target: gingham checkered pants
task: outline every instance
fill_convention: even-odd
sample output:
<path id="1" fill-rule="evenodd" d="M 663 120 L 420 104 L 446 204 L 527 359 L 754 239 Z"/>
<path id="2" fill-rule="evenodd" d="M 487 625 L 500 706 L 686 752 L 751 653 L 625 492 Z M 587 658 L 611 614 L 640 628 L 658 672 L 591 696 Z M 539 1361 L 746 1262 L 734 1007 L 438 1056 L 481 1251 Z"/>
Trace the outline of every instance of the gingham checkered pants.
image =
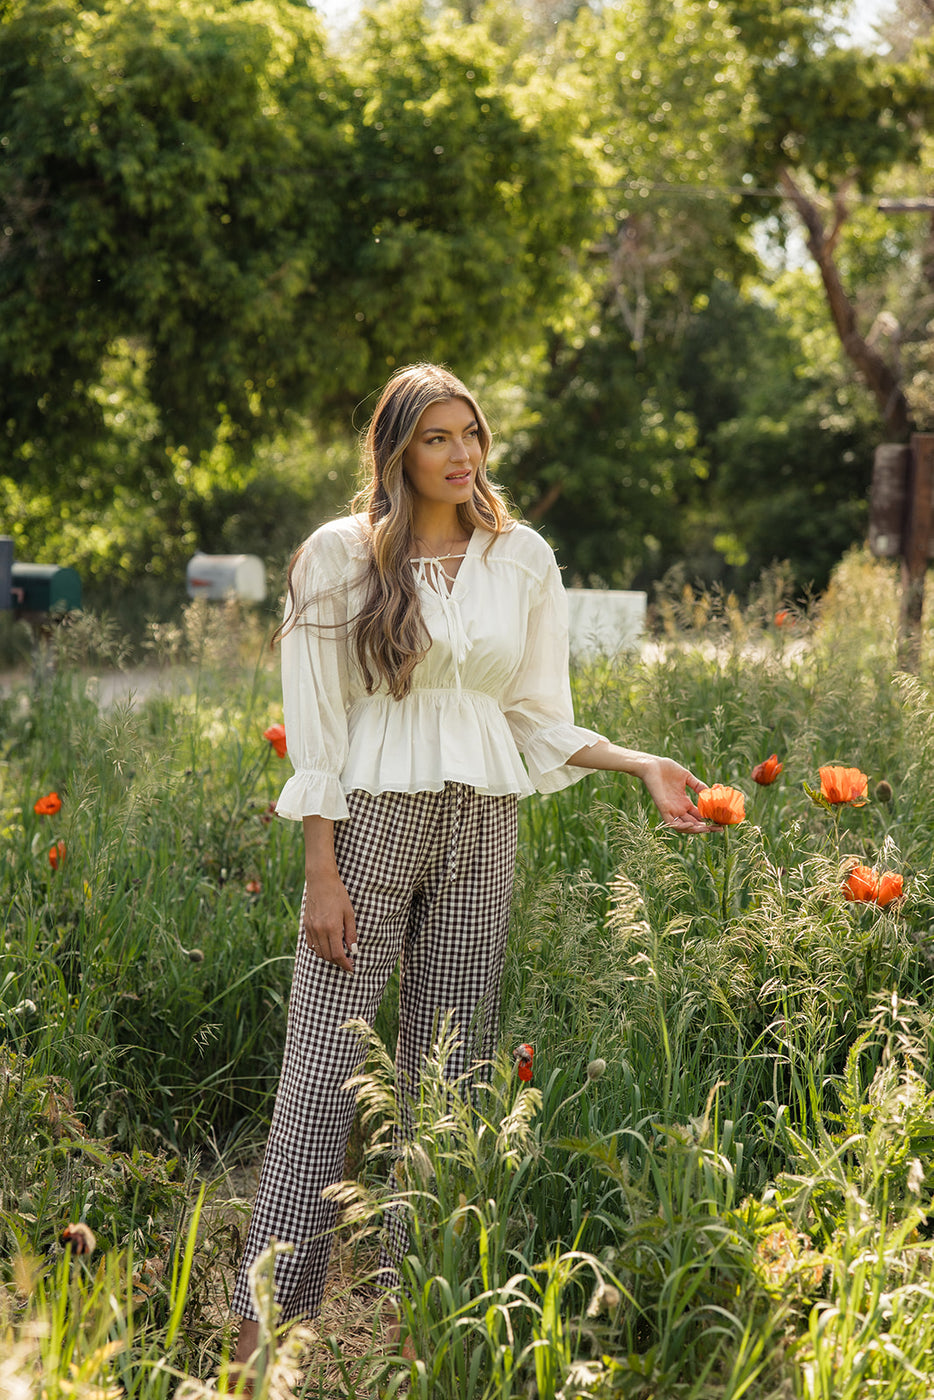
<path id="1" fill-rule="evenodd" d="M 321 1198 L 322 1189 L 343 1179 L 344 1159 L 355 1108 L 354 1096 L 342 1087 L 361 1066 L 363 1051 L 357 1036 L 339 1028 L 353 1018 L 372 1023 L 396 962 L 400 963 L 399 1033 L 396 1054 L 397 1080 L 411 1093 L 417 1088 L 421 1063 L 431 1048 L 440 1016 L 450 1011 L 463 1041 L 446 1066 L 451 1078 L 493 1052 L 498 1023 L 500 992 L 516 851 L 516 797 L 483 797 L 467 785 L 448 783 L 440 793 L 349 793 L 350 818 L 335 825 L 335 855 L 355 913 L 358 948 L 352 975 L 317 957 L 306 945 L 301 922 L 289 1009 L 283 1067 L 251 1225 L 232 1301 L 232 1312 L 247 1319 L 256 1317 L 247 1277 L 250 1266 L 272 1237 L 295 1246 L 276 1261 L 276 1295 L 284 1320 L 317 1315 L 323 1292 L 337 1207 Z"/>

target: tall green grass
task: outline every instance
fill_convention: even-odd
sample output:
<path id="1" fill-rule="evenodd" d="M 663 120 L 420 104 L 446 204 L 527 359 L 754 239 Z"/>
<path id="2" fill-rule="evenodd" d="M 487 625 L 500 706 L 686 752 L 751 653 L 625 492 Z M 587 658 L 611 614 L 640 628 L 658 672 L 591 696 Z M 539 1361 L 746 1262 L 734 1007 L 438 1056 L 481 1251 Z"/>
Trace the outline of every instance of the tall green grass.
<path id="1" fill-rule="evenodd" d="M 653 653 L 590 664 L 573 677 L 579 717 L 623 744 L 677 755 L 702 777 L 744 789 L 747 821 L 726 832 L 689 840 L 660 829 L 637 784 L 605 774 L 521 807 L 520 867 L 505 978 L 502 1049 L 486 1083 L 459 1094 L 444 1079 L 445 1041 L 425 1075 L 415 1137 L 397 1164 L 384 1144 L 395 1114 L 391 1007 L 379 1018 L 361 1091 L 371 1115 L 358 1133 L 359 1179 L 343 1193 L 362 1284 L 373 1268 L 376 1236 L 387 1211 L 405 1211 L 411 1228 L 402 1311 L 419 1360 L 350 1354 L 341 1338 L 307 1332 L 286 1345 L 275 1341 L 275 1311 L 258 1275 L 271 1351 L 262 1394 L 291 1383 L 308 1395 L 619 1397 L 927 1396 L 934 1387 L 929 1231 L 934 1169 L 931 991 L 934 701 L 930 674 L 897 676 L 891 572 L 854 554 L 819 603 L 785 609 L 774 579 L 749 607 L 681 592 L 660 605 L 661 637 Z M 184 1376 L 189 1400 L 223 1364 L 225 1295 L 237 1224 L 207 1201 L 195 1226 L 198 1174 L 261 1143 L 278 1069 L 303 864 L 294 828 L 268 819 L 285 770 L 262 735 L 280 715 L 276 672 L 263 638 L 230 614 L 193 610 L 177 632 L 162 628 L 153 641 L 176 661 L 177 693 L 101 709 L 87 659 L 118 644 L 92 628 L 0 702 L 0 899 L 4 931 L 0 970 L 0 1241 L 4 1258 L 0 1362 L 31 1397 L 38 1365 L 47 1393 L 162 1395 Z M 902 873 L 906 897 L 887 908 L 845 903 L 840 889 L 852 859 Z M 870 803 L 832 812 L 809 798 L 822 763 L 857 766 L 870 776 Z M 79 1260 L 59 1242 L 68 1220 L 85 1220 L 98 1236 L 98 1255 Z M 510 1051 L 524 1040 L 535 1045 L 535 1085 L 518 1084 Z M 785 769 L 768 789 L 750 782 L 752 765 L 776 751 Z M 32 804 L 53 789 L 64 801 L 59 814 L 39 817 Z"/>

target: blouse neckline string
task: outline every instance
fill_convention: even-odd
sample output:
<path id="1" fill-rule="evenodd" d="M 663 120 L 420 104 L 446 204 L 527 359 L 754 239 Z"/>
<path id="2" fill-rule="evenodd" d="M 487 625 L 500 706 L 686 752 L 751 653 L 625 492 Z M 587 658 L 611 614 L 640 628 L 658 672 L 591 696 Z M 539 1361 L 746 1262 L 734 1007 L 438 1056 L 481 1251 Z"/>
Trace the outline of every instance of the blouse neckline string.
<path id="1" fill-rule="evenodd" d="M 456 559 L 462 559 L 466 557 L 467 549 L 461 552 L 451 552 L 437 555 L 419 556 L 413 556 L 410 561 L 413 563 L 439 563 L 445 560 Z"/>
<path id="2" fill-rule="evenodd" d="M 414 568 L 416 576 L 424 582 L 437 593 L 448 596 L 457 576 L 448 572 L 444 567 L 444 561 L 456 559 L 463 561 L 467 554 L 467 548 L 461 553 L 451 553 L 436 555 L 411 557 L 410 562 Z M 434 571 L 436 581 L 433 583 L 429 576 L 429 567 Z M 441 582 L 442 577 L 447 583 L 447 589 Z"/>
<path id="3" fill-rule="evenodd" d="M 442 561 L 445 556 L 412 559 L 416 578 L 433 593 L 440 603 L 454 668 L 455 689 L 462 690 L 460 667 L 472 645 L 466 633 L 458 603 L 452 595 L 452 589 L 457 576 L 452 577 L 444 569 Z M 429 568 L 434 569 L 434 582 L 429 576 Z"/>

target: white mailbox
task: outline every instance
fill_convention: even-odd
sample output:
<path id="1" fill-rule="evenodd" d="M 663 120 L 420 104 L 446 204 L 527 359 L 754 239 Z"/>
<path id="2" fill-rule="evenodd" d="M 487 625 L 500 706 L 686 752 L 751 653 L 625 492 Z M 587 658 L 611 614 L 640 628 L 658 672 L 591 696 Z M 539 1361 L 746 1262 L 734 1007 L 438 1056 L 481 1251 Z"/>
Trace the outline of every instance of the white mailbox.
<path id="1" fill-rule="evenodd" d="M 187 595 L 192 598 L 223 599 L 231 595 L 248 602 L 262 602 L 267 593 L 265 567 L 257 556 L 246 554 L 224 555 L 212 555 L 197 553 L 188 562 L 186 573 Z"/>
<path id="2" fill-rule="evenodd" d="M 568 588 L 567 593 L 569 613 L 570 651 L 572 657 L 585 659 L 600 655 L 611 656 L 634 647 L 645 629 L 647 596 L 645 592 L 575 588 Z"/>

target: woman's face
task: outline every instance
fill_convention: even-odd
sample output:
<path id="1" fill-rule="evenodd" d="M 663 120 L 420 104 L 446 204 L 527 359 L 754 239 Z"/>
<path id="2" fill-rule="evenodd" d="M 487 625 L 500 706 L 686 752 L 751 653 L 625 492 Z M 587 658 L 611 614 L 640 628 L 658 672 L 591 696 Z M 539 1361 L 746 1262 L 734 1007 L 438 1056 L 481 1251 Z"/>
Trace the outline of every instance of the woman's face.
<path id="1" fill-rule="evenodd" d="M 425 503 L 456 506 L 470 500 L 483 455 L 478 422 L 469 404 L 464 399 L 454 398 L 430 405 L 420 417 L 416 429 L 403 457 L 404 472 L 415 495 Z"/>

